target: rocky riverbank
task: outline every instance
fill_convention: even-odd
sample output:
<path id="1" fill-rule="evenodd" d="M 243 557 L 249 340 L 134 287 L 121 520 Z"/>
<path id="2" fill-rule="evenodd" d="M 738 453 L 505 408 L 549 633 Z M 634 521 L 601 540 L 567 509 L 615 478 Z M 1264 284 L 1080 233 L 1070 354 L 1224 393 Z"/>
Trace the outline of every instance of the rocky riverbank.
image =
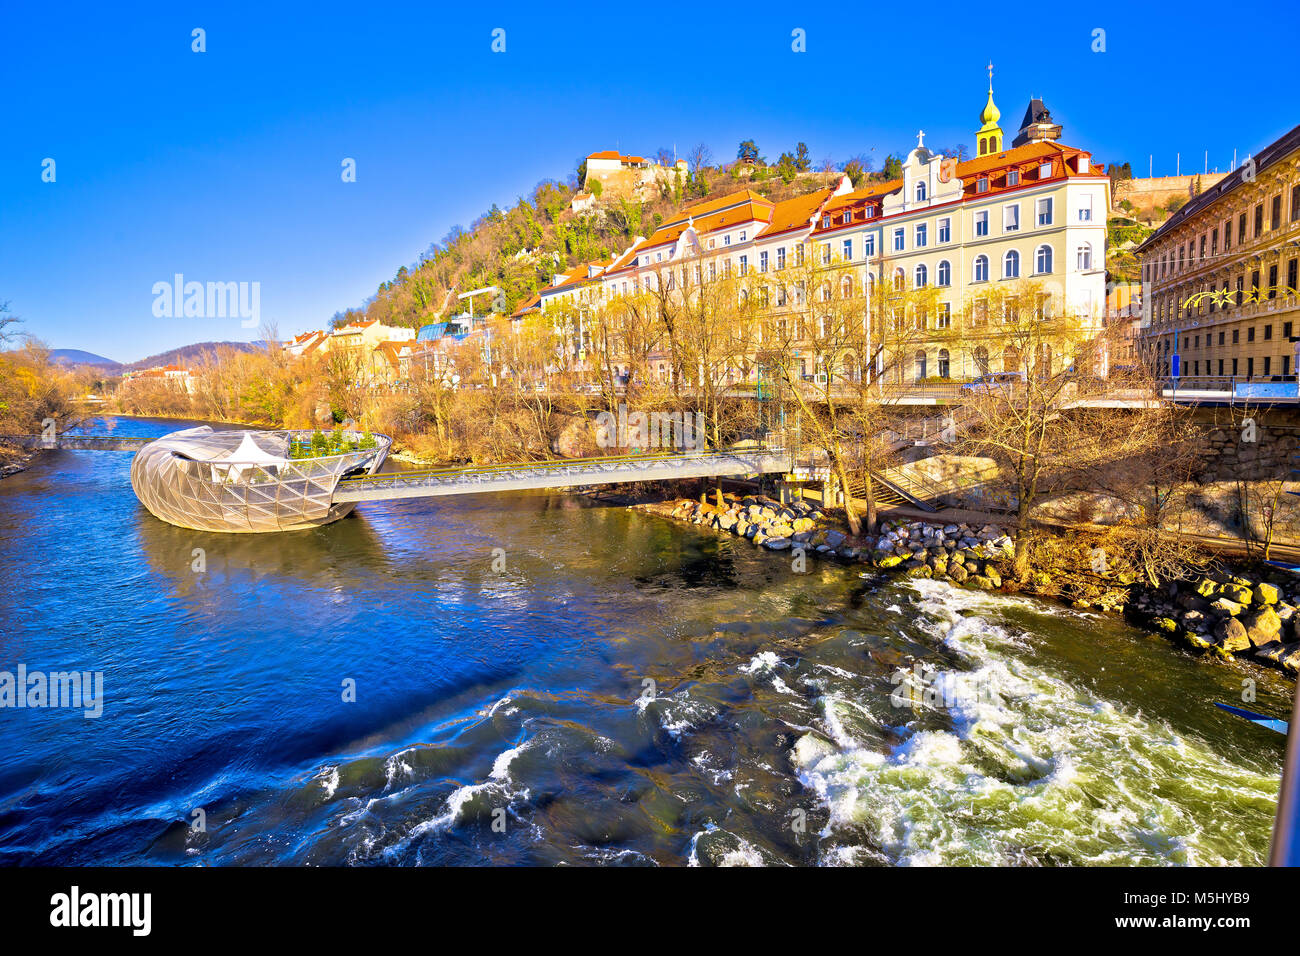
<path id="1" fill-rule="evenodd" d="M 881 521 L 879 534 L 851 536 L 836 516 L 825 513 L 814 503 L 797 499 L 786 505 L 763 495 L 716 494 L 712 501 L 680 499 L 635 505 L 636 509 L 743 538 L 764 549 L 796 558 L 816 557 L 841 563 L 862 564 L 886 573 L 945 580 L 959 586 L 1060 600 L 1076 608 L 1125 614 L 1131 621 L 1168 637 L 1189 650 L 1214 659 L 1239 659 L 1297 674 L 1300 670 L 1300 583 L 1274 574 L 1256 582 L 1232 571 L 1215 572 L 1153 591 L 1138 584 L 1134 574 L 1110 569 L 1095 571 L 1088 562 L 1058 555 L 1050 568 L 1036 568 L 1024 582 L 1009 579 L 1014 550 L 1013 541 L 998 526 L 894 520 Z M 1076 554 L 1088 555 L 1087 547 L 1078 547 Z"/>
<path id="2" fill-rule="evenodd" d="M 0 441 L 0 480 L 26 469 L 38 452 L 29 449 Z"/>

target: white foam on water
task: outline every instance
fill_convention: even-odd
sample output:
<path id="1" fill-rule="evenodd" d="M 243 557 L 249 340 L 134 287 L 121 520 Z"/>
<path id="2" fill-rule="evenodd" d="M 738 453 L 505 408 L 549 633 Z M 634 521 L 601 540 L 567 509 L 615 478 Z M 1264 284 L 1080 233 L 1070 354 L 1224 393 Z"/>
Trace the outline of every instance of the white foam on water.
<path id="1" fill-rule="evenodd" d="M 1267 806 L 1276 799 L 1277 781 L 1176 735 L 1166 725 L 1097 698 L 1016 655 L 1033 640 L 997 622 L 999 612 L 1018 602 L 922 580 L 914 582 L 924 614 L 918 623 L 969 666 L 969 670 L 937 669 L 931 685 L 951 727 L 915 729 L 904 709 L 894 730 L 903 740 L 872 732 L 870 711 L 838 690 L 823 693 L 818 731 L 800 736 L 789 754 L 800 781 L 828 811 L 822 862 L 834 865 L 877 856 L 902 865 L 1050 863 L 1097 864 L 1259 864 L 1261 850 L 1241 838 L 1242 818 L 1229 808 Z"/>

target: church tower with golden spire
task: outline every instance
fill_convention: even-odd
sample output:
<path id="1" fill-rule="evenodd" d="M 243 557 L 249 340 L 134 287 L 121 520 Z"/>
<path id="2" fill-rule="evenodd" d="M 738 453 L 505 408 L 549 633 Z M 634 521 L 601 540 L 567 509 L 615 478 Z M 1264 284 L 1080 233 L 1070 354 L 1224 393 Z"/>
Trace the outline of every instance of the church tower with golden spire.
<path id="1" fill-rule="evenodd" d="M 980 115 L 982 125 L 977 134 L 978 152 L 979 157 L 996 154 L 1002 150 L 1003 132 L 998 123 L 1000 112 L 994 102 L 992 84 L 993 66 L 990 61 L 988 68 L 989 78 L 988 100 Z"/>

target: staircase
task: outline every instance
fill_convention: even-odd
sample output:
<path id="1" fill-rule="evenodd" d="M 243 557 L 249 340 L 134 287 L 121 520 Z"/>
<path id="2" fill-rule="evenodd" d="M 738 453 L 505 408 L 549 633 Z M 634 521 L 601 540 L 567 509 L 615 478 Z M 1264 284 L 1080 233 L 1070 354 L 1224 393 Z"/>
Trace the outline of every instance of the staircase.
<path id="1" fill-rule="evenodd" d="M 932 512 L 937 510 L 928 500 L 933 496 L 925 489 L 903 476 L 903 481 L 896 476 L 887 479 L 878 472 L 873 472 L 872 477 L 871 497 L 876 504 L 888 507 L 909 506 Z M 850 494 L 856 498 L 863 499 L 867 497 L 865 480 L 860 480 L 850 485 Z"/>

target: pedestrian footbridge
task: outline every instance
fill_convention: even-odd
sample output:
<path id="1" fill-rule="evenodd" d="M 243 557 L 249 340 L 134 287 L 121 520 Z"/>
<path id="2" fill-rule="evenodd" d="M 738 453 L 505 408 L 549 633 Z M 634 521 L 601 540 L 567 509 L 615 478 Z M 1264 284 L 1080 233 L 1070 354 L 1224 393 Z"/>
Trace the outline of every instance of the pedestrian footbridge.
<path id="1" fill-rule="evenodd" d="M 792 468 L 792 455 L 780 448 L 738 448 L 685 453 L 640 455 L 507 464 L 469 468 L 373 474 L 338 481 L 332 499 L 337 503 L 494 492 L 698 478 L 714 478 L 789 472 Z"/>
<path id="2" fill-rule="evenodd" d="M 131 469 L 132 487 L 140 501 L 155 517 L 177 526 L 205 531 L 244 533 L 298 530 L 329 523 L 349 513 L 358 502 L 698 478 L 740 477 L 793 471 L 793 455 L 783 448 L 748 443 L 725 449 L 532 462 L 516 462 L 483 466 L 391 472 L 380 471 L 392 442 L 387 436 L 340 430 L 324 442 L 322 433 L 292 430 L 269 431 L 223 430 L 202 426 L 155 438 L 88 436 L 12 436 L 5 439 L 31 448 L 58 449 L 136 450 Z"/>

